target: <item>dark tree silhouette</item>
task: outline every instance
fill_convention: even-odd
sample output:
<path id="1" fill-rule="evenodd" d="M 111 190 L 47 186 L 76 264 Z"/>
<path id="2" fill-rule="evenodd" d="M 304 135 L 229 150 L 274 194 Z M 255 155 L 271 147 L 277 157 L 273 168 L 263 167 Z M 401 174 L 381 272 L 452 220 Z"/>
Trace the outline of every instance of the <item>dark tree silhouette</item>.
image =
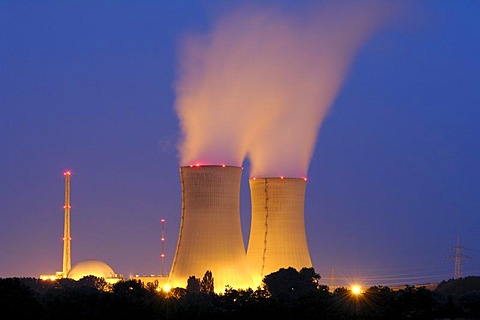
<path id="1" fill-rule="evenodd" d="M 112 290 L 112 286 L 108 284 L 104 278 L 97 277 L 92 275 L 90 275 L 82 278 L 78 280 L 77 284 L 80 286 L 85 286 L 89 287 L 94 288 L 101 291 L 110 291 Z"/>
<path id="2" fill-rule="evenodd" d="M 407 286 L 403 289 L 395 290 L 381 286 L 374 286 L 367 289 L 363 293 L 354 295 L 349 289 L 338 288 L 332 293 L 327 286 L 319 284 L 320 276 L 308 268 L 298 271 L 292 268 L 279 270 L 265 277 L 263 285 L 254 290 L 250 289 L 242 290 L 227 286 L 224 293 L 220 294 L 210 291 L 213 287 L 213 276 L 207 271 L 202 281 L 192 276 L 188 282 L 188 289 L 174 288 L 169 293 L 156 291 L 156 286 L 149 286 L 137 280 L 123 280 L 113 285 L 110 290 L 104 291 L 105 282 L 103 278 L 86 277 L 78 281 L 67 279 L 48 281 L 32 278 L 16 278 L 0 279 L 0 319 L 30 318 L 41 319 L 131 319 L 253 319 L 264 318 L 287 319 L 329 319 L 333 320 L 346 319 L 363 319 L 367 320 L 386 319 L 480 319 L 480 285 L 475 278 L 450 280 L 444 282 L 439 286 L 439 290 L 431 291 L 424 287 Z"/>
<path id="3" fill-rule="evenodd" d="M 112 294 L 110 297 L 108 313 L 107 311 L 108 318 L 128 319 L 152 319 L 156 318 L 156 311 L 159 307 L 160 302 L 158 296 L 155 292 L 151 292 L 138 280 L 127 280 L 123 281 L 119 281 L 113 285 Z"/>
<path id="4" fill-rule="evenodd" d="M 266 290 L 270 293 L 271 297 L 281 302 L 294 302 L 308 294 L 315 292 L 318 288 L 318 282 L 320 278 L 320 275 L 316 273 L 313 268 L 302 268 L 299 273 L 295 268 L 290 267 L 286 269 L 282 268 L 266 276 L 263 280 Z"/>
<path id="5" fill-rule="evenodd" d="M 405 289 L 399 290 L 398 295 L 398 301 L 401 308 L 401 313 L 403 317 L 413 319 L 433 319 L 433 304 L 434 302 L 432 292 L 424 287 L 418 287 L 407 285 L 406 284 Z"/>
<path id="6" fill-rule="evenodd" d="M 200 291 L 207 294 L 213 294 L 214 292 L 214 279 L 211 271 L 209 270 L 207 270 L 201 282 L 201 284 Z"/>
<path id="7" fill-rule="evenodd" d="M 35 318 L 38 314 L 42 312 L 42 307 L 35 297 L 34 292 L 17 278 L 9 278 L 5 279 L 0 279 L 0 318 L 5 319 L 14 319 Z"/>
<path id="8" fill-rule="evenodd" d="M 200 279 L 195 277 L 196 276 L 190 276 L 187 280 L 187 285 L 186 289 L 188 293 L 199 293 L 200 291 L 201 286 L 200 283 Z"/>
<path id="9" fill-rule="evenodd" d="M 434 293 L 444 298 L 437 312 L 443 315 L 447 315 L 452 318 L 456 317 L 458 318 L 462 317 L 476 319 L 480 319 L 480 276 L 469 276 L 457 279 L 450 279 L 447 281 L 443 281 L 435 288 Z"/>
<path id="10" fill-rule="evenodd" d="M 451 279 L 447 281 L 443 281 L 436 287 L 434 291 L 441 294 L 446 295 L 460 295 L 473 292 L 480 292 L 480 277 L 476 276 L 469 276 L 463 278 L 455 279 Z"/>

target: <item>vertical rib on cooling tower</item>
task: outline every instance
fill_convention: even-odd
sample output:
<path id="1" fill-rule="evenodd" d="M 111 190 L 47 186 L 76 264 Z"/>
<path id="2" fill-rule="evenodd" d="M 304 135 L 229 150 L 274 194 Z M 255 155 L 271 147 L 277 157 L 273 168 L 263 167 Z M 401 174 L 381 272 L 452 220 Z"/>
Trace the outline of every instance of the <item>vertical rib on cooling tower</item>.
<path id="1" fill-rule="evenodd" d="M 304 203 L 306 184 L 305 178 L 254 178 L 249 180 L 250 186 L 252 206 L 251 227 L 247 253 L 247 258 L 256 284 L 260 283 L 263 277 L 282 268 L 292 267 L 299 270 L 304 267 L 312 267 L 309 251 L 306 238 L 304 219 Z"/>
<path id="2" fill-rule="evenodd" d="M 253 284 L 247 263 L 245 250 L 241 228 L 240 211 L 240 187 L 242 168 L 227 166 L 193 166 L 193 167 L 180 167 L 180 174 L 182 190 L 182 212 L 178 242 L 169 278 L 170 287 L 186 287 L 188 277 L 193 276 L 202 279 L 206 271 L 210 270 L 214 279 L 215 292 L 224 292 L 225 286 L 229 285 L 236 289 L 252 288 Z"/>

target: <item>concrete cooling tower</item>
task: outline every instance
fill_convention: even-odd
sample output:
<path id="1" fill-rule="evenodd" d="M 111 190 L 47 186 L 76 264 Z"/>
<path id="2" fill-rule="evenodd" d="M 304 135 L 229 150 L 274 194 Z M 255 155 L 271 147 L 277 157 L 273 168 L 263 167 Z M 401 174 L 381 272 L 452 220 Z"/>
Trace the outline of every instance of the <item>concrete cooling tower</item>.
<path id="1" fill-rule="evenodd" d="M 250 185 L 252 206 L 251 227 L 247 253 L 247 257 L 255 283 L 260 283 L 263 277 L 282 268 L 292 267 L 298 270 L 304 267 L 312 267 L 309 251 L 306 238 L 304 219 L 304 203 L 306 184 L 306 179 L 300 178 L 253 178 L 249 180 Z"/>
<path id="2" fill-rule="evenodd" d="M 186 288 L 188 277 L 193 276 L 202 279 L 206 271 L 210 270 L 214 279 L 215 292 L 224 292 L 225 286 L 229 285 L 236 289 L 253 288 L 253 283 L 246 259 L 246 255 L 241 227 L 240 212 L 240 188 L 242 168 L 230 166 L 198 166 L 180 167 L 180 173 L 182 196 L 182 209 L 179 235 L 176 250 L 169 277 L 169 286 Z"/>

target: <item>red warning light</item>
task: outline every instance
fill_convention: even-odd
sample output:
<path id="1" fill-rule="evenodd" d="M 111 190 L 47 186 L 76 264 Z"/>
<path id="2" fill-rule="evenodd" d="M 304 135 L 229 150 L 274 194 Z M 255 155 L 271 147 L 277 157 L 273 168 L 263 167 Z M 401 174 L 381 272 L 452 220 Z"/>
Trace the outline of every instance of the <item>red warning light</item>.
<path id="1" fill-rule="evenodd" d="M 284 179 L 284 176 L 279 177 L 282 179 Z"/>
<path id="2" fill-rule="evenodd" d="M 199 167 L 201 165 L 198 163 L 196 163 L 196 167 Z"/>
<path id="3" fill-rule="evenodd" d="M 71 172 L 70 171 L 66 171 L 65 173 L 64 171 L 64 175 L 71 175 Z"/>
<path id="4" fill-rule="evenodd" d="M 221 164 L 223 165 L 221 166 L 225 168 L 227 166 L 225 164 Z"/>
<path id="5" fill-rule="evenodd" d="M 307 181 L 307 178 L 306 177 L 302 178 L 305 180 L 303 181 Z"/>
<path id="6" fill-rule="evenodd" d="M 165 222 L 165 219 L 163 218 L 162 217 L 161 222 Z"/>

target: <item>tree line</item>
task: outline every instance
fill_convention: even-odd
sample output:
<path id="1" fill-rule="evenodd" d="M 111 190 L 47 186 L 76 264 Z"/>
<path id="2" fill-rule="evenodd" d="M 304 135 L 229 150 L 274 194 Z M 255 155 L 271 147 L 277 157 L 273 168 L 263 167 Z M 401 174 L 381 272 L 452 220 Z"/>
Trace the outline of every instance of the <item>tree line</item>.
<path id="1" fill-rule="evenodd" d="M 332 291 L 325 285 L 320 284 L 320 275 L 312 268 L 304 268 L 298 271 L 293 268 L 285 268 L 264 277 L 262 285 L 255 289 L 240 290 L 228 286 L 221 295 L 214 292 L 214 275 L 208 270 L 202 279 L 192 276 L 188 279 L 186 288 L 174 288 L 167 292 L 160 290 L 153 284 L 144 284 L 137 280 L 123 280 L 111 285 L 102 278 L 88 276 L 76 281 L 68 278 L 51 281 L 46 281 L 35 278 L 0 278 L 0 319 L 32 318 L 38 319 L 238 319 L 333 319 L 480 319 L 480 277 L 469 277 L 441 282 L 435 290 L 407 285 L 403 289 L 394 290 L 386 286 L 373 286 L 358 295 L 346 288 L 338 288 Z"/>

